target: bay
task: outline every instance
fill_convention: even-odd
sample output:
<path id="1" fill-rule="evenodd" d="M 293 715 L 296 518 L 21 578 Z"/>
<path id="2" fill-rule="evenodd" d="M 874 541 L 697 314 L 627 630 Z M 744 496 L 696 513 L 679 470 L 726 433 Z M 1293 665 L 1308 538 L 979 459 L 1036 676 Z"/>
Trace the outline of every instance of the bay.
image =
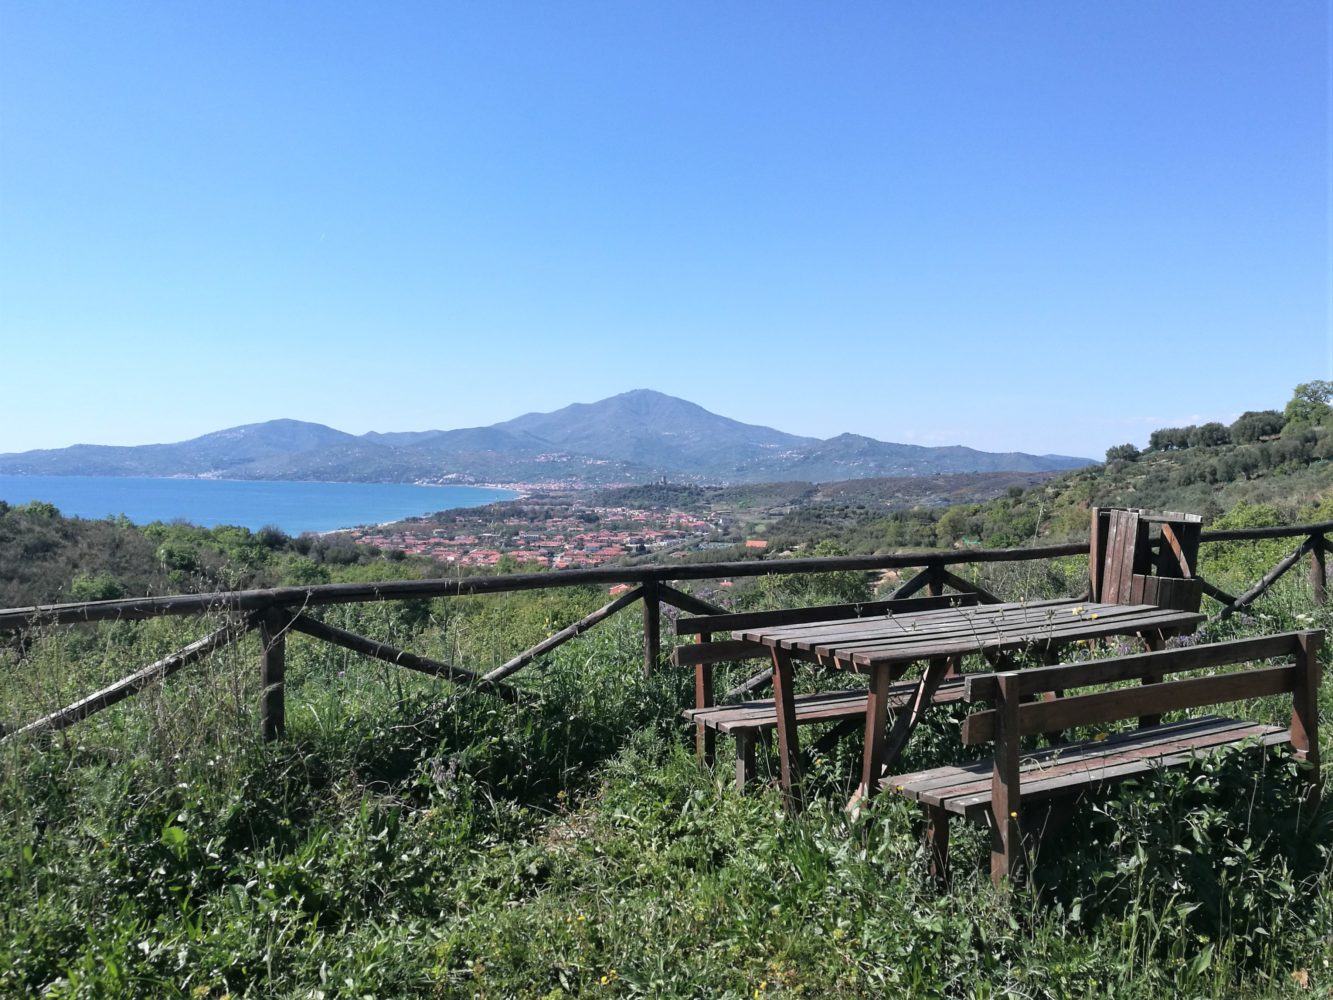
<path id="1" fill-rule="evenodd" d="M 115 477 L 0 475 L 0 499 L 16 506 L 36 500 L 52 503 L 66 516 L 96 519 L 123 514 L 137 524 L 162 521 L 184 520 L 207 528 L 226 523 L 256 530 L 270 524 L 292 535 L 386 522 L 452 508 L 477 506 L 518 497 L 513 491 L 479 487 L 386 484 Z"/>

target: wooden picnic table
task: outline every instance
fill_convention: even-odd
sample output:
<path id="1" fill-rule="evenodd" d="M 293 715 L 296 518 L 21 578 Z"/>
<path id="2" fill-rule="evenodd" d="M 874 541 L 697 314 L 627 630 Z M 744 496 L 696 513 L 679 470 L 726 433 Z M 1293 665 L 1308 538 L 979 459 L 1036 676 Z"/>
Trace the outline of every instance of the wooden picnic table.
<path id="1" fill-rule="evenodd" d="M 780 764 L 780 781 L 790 809 L 801 805 L 797 756 L 798 749 L 793 688 L 793 660 L 809 661 L 828 668 L 869 674 L 865 744 L 861 785 L 854 800 L 874 794 L 883 771 L 897 759 L 943 679 L 958 670 L 963 655 L 980 653 L 993 663 L 1017 651 L 1035 652 L 1046 663 L 1055 663 L 1062 646 L 1081 640 L 1126 635 L 1139 637 L 1152 649 L 1161 649 L 1168 637 L 1193 631 L 1204 618 L 1202 614 L 1142 605 L 1111 604 L 1061 599 L 950 608 L 803 624 L 739 629 L 731 633 L 735 639 L 764 644 L 771 649 Z M 917 662 L 928 663 L 912 702 L 896 716 L 891 732 L 887 727 L 889 686 Z"/>

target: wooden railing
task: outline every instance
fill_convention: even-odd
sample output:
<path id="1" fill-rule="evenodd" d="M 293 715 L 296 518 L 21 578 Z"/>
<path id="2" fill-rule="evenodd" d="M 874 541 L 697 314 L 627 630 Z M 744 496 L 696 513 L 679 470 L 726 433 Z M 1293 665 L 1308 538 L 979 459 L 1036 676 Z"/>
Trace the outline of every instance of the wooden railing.
<path id="1" fill-rule="evenodd" d="M 1087 554 L 1087 542 L 1025 548 L 936 551 L 869 556 L 758 560 L 670 566 L 613 567 L 528 574 L 301 586 L 0 609 L 0 633 L 62 625 L 221 613 L 227 623 L 176 652 L 76 702 L 5 733 L 5 742 L 25 734 L 57 731 L 126 698 L 253 631 L 260 633 L 260 726 L 265 740 L 281 737 L 285 723 L 285 641 L 291 630 L 411 670 L 446 679 L 512 702 L 523 700 L 524 692 L 506 682 L 509 676 L 609 617 L 637 603 L 642 604 L 645 674 L 651 674 L 661 660 L 661 604 L 692 614 L 716 614 L 725 610 L 670 585 L 680 581 L 853 571 L 919 569 L 891 595 L 904 598 L 922 590 L 938 595 L 946 588 L 977 594 L 984 603 L 1002 599 L 950 571 L 949 566 L 1043 560 Z M 606 584 L 627 584 L 631 590 L 485 674 L 426 657 L 325 623 L 309 615 L 311 609 L 331 605 L 463 596 Z M 1326 602 L 1330 521 L 1307 525 L 1204 532 L 1202 543 L 1299 538 L 1298 546 L 1238 598 L 1203 580 L 1203 592 L 1223 605 L 1213 618 L 1223 618 L 1250 604 L 1308 555 L 1315 601 Z"/>

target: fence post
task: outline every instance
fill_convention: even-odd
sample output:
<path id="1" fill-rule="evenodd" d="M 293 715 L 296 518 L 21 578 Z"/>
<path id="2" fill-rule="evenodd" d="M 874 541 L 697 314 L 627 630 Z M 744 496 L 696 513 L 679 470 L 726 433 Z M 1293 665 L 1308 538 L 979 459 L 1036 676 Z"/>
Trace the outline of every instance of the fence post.
<path id="1" fill-rule="evenodd" d="M 265 611 L 260 626 L 261 651 L 260 672 L 260 720 L 262 737 L 266 742 L 281 738 L 285 729 L 285 633 L 288 623 L 287 615 L 280 608 L 272 607 Z"/>
<path id="2" fill-rule="evenodd" d="M 1327 604 L 1326 586 L 1327 580 L 1325 535 L 1321 532 L 1316 532 L 1311 534 L 1311 582 L 1314 600 L 1318 604 Z"/>
<path id="3" fill-rule="evenodd" d="M 928 595 L 934 597 L 942 596 L 944 592 L 943 565 L 936 563 L 931 563 L 928 567 L 929 577 L 928 579 L 927 590 Z"/>
<path id="4" fill-rule="evenodd" d="M 654 673 L 659 661 L 661 646 L 660 623 L 660 601 L 659 582 L 655 579 L 645 579 L 642 586 L 643 592 L 644 676 L 651 677 Z"/>

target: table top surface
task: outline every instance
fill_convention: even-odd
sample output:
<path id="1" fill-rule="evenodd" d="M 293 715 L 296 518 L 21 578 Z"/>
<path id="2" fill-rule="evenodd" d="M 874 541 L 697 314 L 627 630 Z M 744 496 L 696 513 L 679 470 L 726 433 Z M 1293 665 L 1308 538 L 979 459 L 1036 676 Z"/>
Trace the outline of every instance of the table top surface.
<path id="1" fill-rule="evenodd" d="M 1083 639 L 1148 632 L 1178 633 L 1191 630 L 1206 618 L 1200 613 L 1171 610 L 1149 605 L 1104 604 L 1068 599 L 1060 599 L 949 608 L 790 625 L 735 630 L 732 637 L 783 649 L 796 658 L 817 660 L 845 668 L 868 668 L 882 663 L 897 664 L 938 657 L 1058 645 Z"/>

